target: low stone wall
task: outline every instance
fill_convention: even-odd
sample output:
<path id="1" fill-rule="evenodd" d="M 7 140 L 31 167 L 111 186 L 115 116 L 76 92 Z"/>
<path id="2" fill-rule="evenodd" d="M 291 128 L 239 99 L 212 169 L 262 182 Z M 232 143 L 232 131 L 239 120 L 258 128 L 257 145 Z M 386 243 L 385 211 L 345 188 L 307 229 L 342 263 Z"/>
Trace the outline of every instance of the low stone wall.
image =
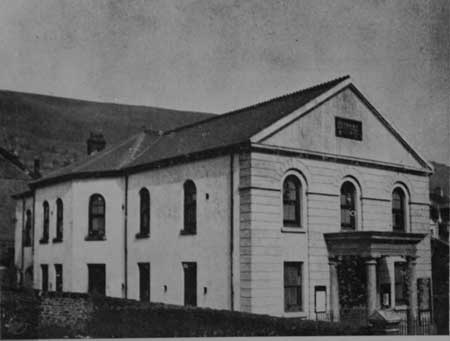
<path id="1" fill-rule="evenodd" d="M 91 320 L 94 307 L 92 300 L 84 295 L 54 295 L 41 297 L 39 319 L 39 329 L 48 329 L 57 326 L 68 331 L 70 335 L 84 334 L 86 332 L 88 325 L 88 321 Z"/>
<path id="2" fill-rule="evenodd" d="M 307 335 L 356 335 L 367 334 L 368 331 L 355 326 L 338 323 L 283 318 L 213 309 L 169 305 L 158 303 L 145 303 L 137 301 L 105 297 L 94 297 L 83 294 L 59 294 L 51 293 L 41 296 L 31 292 L 11 292 L 2 295 L 1 307 L 2 311 L 1 336 L 5 338 L 39 338 L 92 337 L 96 338 L 127 337 L 170 337 L 233 336 L 284 336 Z"/>

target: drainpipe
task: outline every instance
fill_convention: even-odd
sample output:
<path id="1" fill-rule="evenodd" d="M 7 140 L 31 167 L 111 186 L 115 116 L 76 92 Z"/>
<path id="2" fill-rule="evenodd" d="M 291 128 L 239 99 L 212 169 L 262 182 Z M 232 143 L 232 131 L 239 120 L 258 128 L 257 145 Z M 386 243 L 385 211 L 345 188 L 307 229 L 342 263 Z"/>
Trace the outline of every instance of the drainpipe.
<path id="1" fill-rule="evenodd" d="M 22 199 L 22 224 L 21 247 L 21 269 L 20 286 L 23 286 L 24 268 L 24 242 L 25 222 L 25 205 L 26 201 L 24 196 Z"/>
<path id="2" fill-rule="evenodd" d="M 124 298 L 127 298 L 128 280 L 127 267 L 128 255 L 127 234 L 128 236 L 127 229 L 127 219 L 128 197 L 128 174 L 125 174 L 125 184 L 124 205 L 124 289 Z"/>
<path id="3" fill-rule="evenodd" d="M 230 291 L 231 303 L 230 307 L 232 312 L 234 309 L 234 285 L 233 280 L 234 276 L 233 269 L 234 236 L 234 153 L 231 153 L 230 156 Z"/>

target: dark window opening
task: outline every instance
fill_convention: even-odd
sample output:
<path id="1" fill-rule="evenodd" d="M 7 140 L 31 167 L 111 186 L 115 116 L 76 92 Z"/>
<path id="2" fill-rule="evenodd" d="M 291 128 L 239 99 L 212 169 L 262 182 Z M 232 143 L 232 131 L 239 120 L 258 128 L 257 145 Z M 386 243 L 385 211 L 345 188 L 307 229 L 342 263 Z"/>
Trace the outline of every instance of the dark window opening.
<path id="1" fill-rule="evenodd" d="M 196 187 L 193 181 L 189 180 L 184 183 L 184 230 L 181 232 L 184 234 L 195 234 L 196 232 L 197 216 L 196 218 L 197 212 L 197 198 Z"/>
<path id="2" fill-rule="evenodd" d="M 396 188 L 393 192 L 392 197 L 392 223 L 394 231 L 403 232 L 405 231 L 405 196 L 403 192 L 400 188 Z"/>
<path id="3" fill-rule="evenodd" d="M 56 237 L 53 241 L 55 242 L 62 241 L 63 237 L 63 204 L 62 200 L 58 198 L 56 202 Z"/>
<path id="4" fill-rule="evenodd" d="M 93 294 L 101 295 L 105 296 L 106 277 L 105 264 L 88 264 L 88 293 Z"/>
<path id="5" fill-rule="evenodd" d="M 197 266 L 195 262 L 183 262 L 184 278 L 184 306 L 197 306 Z"/>
<path id="6" fill-rule="evenodd" d="M 89 204 L 89 236 L 88 234 L 89 239 L 95 239 L 100 240 L 104 239 L 105 235 L 105 201 L 103 197 L 99 194 L 95 194 L 90 197 Z"/>
<path id="7" fill-rule="evenodd" d="M 62 264 L 56 264 L 54 265 L 55 269 L 55 288 L 56 292 L 62 292 L 63 290 L 63 269 Z"/>
<path id="8" fill-rule="evenodd" d="M 150 230 L 150 195 L 148 190 L 144 188 L 142 189 L 141 189 L 139 193 L 140 197 L 140 229 L 139 233 L 136 237 L 144 237 L 149 236 Z"/>
<path id="9" fill-rule="evenodd" d="M 335 133 L 337 137 L 341 137 L 361 141 L 362 139 L 362 123 L 363 122 L 339 117 L 335 117 Z"/>
<path id="10" fill-rule="evenodd" d="M 43 206 L 43 233 L 42 237 L 40 241 L 42 243 L 47 243 L 49 238 L 49 205 L 47 201 L 44 201 Z"/>
<path id="11" fill-rule="evenodd" d="M 139 271 L 139 296 L 141 301 L 145 301 L 146 302 L 150 301 L 150 263 L 138 263 Z"/>
<path id="12" fill-rule="evenodd" d="M 284 307 L 286 312 L 303 311 L 302 298 L 302 262 L 284 262 Z"/>
<path id="13" fill-rule="evenodd" d="M 42 279 L 41 277 L 42 284 L 41 288 L 43 292 L 47 292 L 48 290 L 48 265 L 44 264 L 41 264 L 41 273 Z"/>
<path id="14" fill-rule="evenodd" d="M 395 277 L 394 275 L 395 283 L 395 305 L 408 305 L 407 288 L 407 263 L 403 262 L 394 262 Z"/>
<path id="15" fill-rule="evenodd" d="M 31 211 L 27 209 L 26 214 L 25 228 L 24 235 L 24 242 L 23 240 L 24 247 L 28 247 L 32 245 L 32 238 L 31 234 L 32 228 L 32 218 Z"/>
<path id="16" fill-rule="evenodd" d="M 298 178 L 293 175 L 289 175 L 285 180 L 283 184 L 283 220 L 284 226 L 292 226 L 299 227 L 301 224 L 301 184 Z"/>
<path id="17" fill-rule="evenodd" d="M 341 220 L 341 230 L 356 230 L 356 191 L 355 187 L 352 183 L 347 181 L 342 185 L 341 190 L 340 198 Z"/>

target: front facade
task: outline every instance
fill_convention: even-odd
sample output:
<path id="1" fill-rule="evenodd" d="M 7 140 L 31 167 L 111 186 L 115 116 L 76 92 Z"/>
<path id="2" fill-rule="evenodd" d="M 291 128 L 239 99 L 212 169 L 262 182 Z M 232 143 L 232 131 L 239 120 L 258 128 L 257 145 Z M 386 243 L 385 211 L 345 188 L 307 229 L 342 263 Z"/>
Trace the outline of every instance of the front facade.
<path id="1" fill-rule="evenodd" d="M 175 304 L 182 304 L 291 317 L 319 318 L 323 314 L 330 314 L 337 321 L 348 307 L 362 306 L 369 314 L 378 309 L 395 309 L 409 312 L 411 317 L 432 309 L 429 288 L 431 276 L 431 259 L 429 229 L 428 176 L 433 170 L 398 134 L 364 98 L 347 77 L 302 91 L 150 138 L 145 135 L 93 156 L 85 165 L 31 184 L 31 191 L 17 199 L 16 263 L 25 279 L 27 270 L 32 266 L 32 284 L 35 289 L 77 292 L 95 292 L 112 296 Z M 346 271 L 348 262 L 352 262 L 359 277 L 352 281 Z M 125 153 L 112 167 L 105 169 L 112 156 Z M 27 231 L 27 216 L 33 231 Z M 98 164 L 102 171 L 91 168 Z"/>

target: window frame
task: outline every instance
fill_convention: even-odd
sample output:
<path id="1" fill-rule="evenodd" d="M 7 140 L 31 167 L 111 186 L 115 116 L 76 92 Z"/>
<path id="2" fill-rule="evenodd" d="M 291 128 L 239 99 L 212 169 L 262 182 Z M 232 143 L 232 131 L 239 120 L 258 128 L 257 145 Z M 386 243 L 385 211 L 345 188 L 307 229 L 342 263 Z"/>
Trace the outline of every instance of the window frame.
<path id="1" fill-rule="evenodd" d="M 298 176 L 294 175 L 296 174 L 288 173 L 284 179 L 282 185 L 282 203 L 283 227 L 288 227 L 301 228 L 303 219 L 302 220 L 303 206 L 302 208 L 303 196 L 302 183 Z M 295 195 L 295 199 L 287 200 L 285 196 L 286 190 L 286 184 L 291 180 L 294 187 Z M 294 220 L 290 220 L 286 219 L 285 207 L 289 204 L 294 207 L 294 213 L 295 217 Z"/>
<path id="2" fill-rule="evenodd" d="M 139 231 L 136 235 L 136 239 L 143 238 L 148 238 L 150 235 L 150 222 L 151 216 L 150 212 L 151 208 L 151 202 L 150 193 L 147 188 L 144 187 L 139 190 Z M 146 222 L 144 225 L 144 215 L 146 215 Z"/>
<path id="3" fill-rule="evenodd" d="M 198 197 L 197 190 L 195 183 L 191 180 L 186 180 L 183 185 L 183 228 L 181 231 L 181 235 L 197 235 L 197 201 Z M 188 197 L 189 195 L 193 196 L 193 199 Z"/>
<path id="4" fill-rule="evenodd" d="M 391 195 L 391 208 L 392 230 L 394 232 L 408 232 L 409 228 L 409 197 L 408 192 L 404 186 L 397 184 L 393 189 Z M 400 200 L 400 204 L 401 208 L 394 208 L 394 195 L 399 192 Z M 395 226 L 396 219 L 393 217 L 398 215 L 401 214 L 402 224 L 403 226 L 399 228 L 396 224 Z"/>
<path id="5" fill-rule="evenodd" d="M 344 232 L 350 232 L 359 230 L 360 222 L 360 193 L 359 186 L 353 179 L 349 178 L 345 178 L 342 182 L 339 191 L 340 222 L 339 220 L 340 230 Z M 343 193 L 343 189 L 347 184 L 352 186 L 354 191 L 353 192 L 353 205 L 343 205 L 342 202 Z M 346 224 L 348 225 L 343 224 L 343 210 L 351 210 L 352 208 L 354 212 L 352 217 L 350 212 L 350 217 L 352 218 L 353 224 Z"/>
<path id="6" fill-rule="evenodd" d="M 31 247 L 32 245 L 32 238 L 31 234 L 32 228 L 32 214 L 30 209 L 28 209 L 27 211 L 26 209 L 25 220 L 24 236 L 23 245 L 25 247 Z"/>
<path id="7" fill-rule="evenodd" d="M 55 274 L 55 291 L 58 292 L 63 292 L 63 265 L 61 264 L 54 264 Z"/>
<path id="8" fill-rule="evenodd" d="M 106 240 L 106 202 L 103 196 L 98 193 L 93 193 L 89 198 L 88 211 L 88 235 L 84 240 Z M 93 211 L 95 202 L 93 201 L 96 199 L 101 199 L 102 205 L 98 205 L 96 208 L 102 207 L 103 212 L 99 213 Z M 94 219 L 101 219 L 102 223 L 102 228 L 97 230 L 93 230 L 93 223 Z"/>
<path id="9" fill-rule="evenodd" d="M 63 202 L 61 198 L 56 199 L 56 236 L 53 240 L 53 242 L 62 242 L 63 238 L 63 234 L 64 214 L 64 207 Z"/>
<path id="10" fill-rule="evenodd" d="M 47 200 L 45 200 L 42 205 L 42 214 L 43 212 L 42 219 L 43 219 L 42 224 L 42 236 L 40 240 L 40 244 L 44 244 L 48 243 L 49 239 L 49 235 L 50 215 L 50 211 L 49 204 Z"/>
<path id="11" fill-rule="evenodd" d="M 49 290 L 49 279 L 48 264 L 41 264 L 41 291 L 44 292 L 48 292 Z"/>
<path id="12" fill-rule="evenodd" d="M 284 308 L 284 312 L 287 313 L 300 312 L 304 312 L 304 291 L 305 289 L 303 269 L 304 269 L 304 262 L 298 261 L 284 261 L 283 264 L 283 286 Z M 287 270 L 289 266 L 294 267 L 299 274 L 300 279 L 299 280 L 300 283 L 294 284 L 287 283 L 288 278 L 287 274 Z M 296 289 L 297 302 L 294 304 L 289 304 L 287 297 L 287 289 Z"/>

